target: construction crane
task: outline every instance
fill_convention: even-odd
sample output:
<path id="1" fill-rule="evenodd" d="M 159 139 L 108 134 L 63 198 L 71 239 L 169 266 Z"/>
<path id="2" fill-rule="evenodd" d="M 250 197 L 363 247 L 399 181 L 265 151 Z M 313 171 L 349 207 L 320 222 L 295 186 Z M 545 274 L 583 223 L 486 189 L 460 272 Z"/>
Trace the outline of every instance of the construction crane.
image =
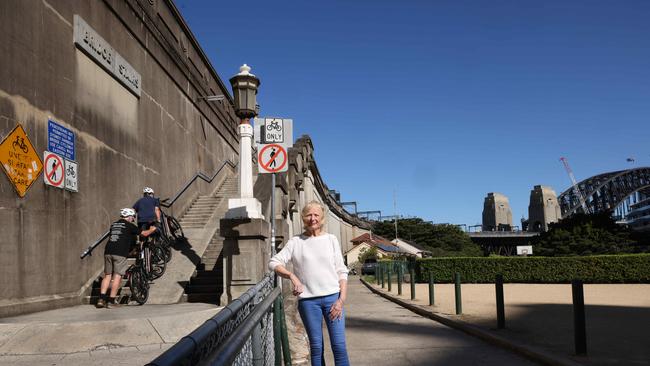
<path id="1" fill-rule="evenodd" d="M 589 215 L 591 212 L 587 207 L 585 198 L 582 192 L 579 188 L 571 168 L 570 167 L 568 161 L 565 157 L 561 157 L 560 160 L 563 164 L 568 175 L 572 183 L 572 188 L 574 193 L 578 198 L 584 213 Z"/>

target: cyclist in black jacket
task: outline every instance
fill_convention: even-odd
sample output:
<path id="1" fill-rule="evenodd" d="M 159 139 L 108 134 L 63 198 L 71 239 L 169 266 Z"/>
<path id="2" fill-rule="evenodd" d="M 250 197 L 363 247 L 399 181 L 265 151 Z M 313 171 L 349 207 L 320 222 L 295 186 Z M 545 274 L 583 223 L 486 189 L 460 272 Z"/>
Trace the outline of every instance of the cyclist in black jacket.
<path id="1" fill-rule="evenodd" d="M 136 243 L 138 234 L 146 237 L 153 233 L 156 229 L 155 227 L 143 231 L 133 224 L 136 212 L 130 208 L 124 208 L 120 210 L 121 218 L 113 223 L 110 228 L 108 243 L 106 245 L 104 255 L 104 277 L 102 280 L 100 290 L 100 298 L 95 306 L 98 308 L 107 307 L 107 308 L 120 306 L 116 303 L 115 299 L 120 286 L 122 277 L 128 267 L 127 260 L 128 255 L 131 249 Z M 111 287 L 110 297 L 106 297 L 109 286 Z"/>

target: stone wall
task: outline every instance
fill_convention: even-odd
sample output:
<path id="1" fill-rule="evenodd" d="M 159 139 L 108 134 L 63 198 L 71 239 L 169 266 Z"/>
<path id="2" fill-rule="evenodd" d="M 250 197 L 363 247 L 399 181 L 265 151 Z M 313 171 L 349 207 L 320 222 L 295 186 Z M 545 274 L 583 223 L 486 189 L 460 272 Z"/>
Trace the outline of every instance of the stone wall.
<path id="1" fill-rule="evenodd" d="M 75 132 L 76 138 L 76 160 L 79 165 L 78 192 L 74 193 L 44 185 L 42 173 L 23 198 L 19 198 L 4 173 L 0 173 L 0 218 L 3 230 L 0 239 L 0 317 L 79 303 L 82 290 L 103 266 L 101 254 L 80 260 L 79 254 L 102 234 L 117 217 L 121 207 L 130 206 L 141 196 L 143 186 L 153 187 L 161 198 L 173 196 L 198 170 L 210 175 L 227 159 L 237 162 L 238 146 L 237 121 L 230 106 L 232 100 L 226 88 L 170 0 L 5 0 L 0 3 L 0 136 L 4 137 L 19 123 L 23 126 L 41 159 L 47 147 L 48 118 Z M 140 96 L 134 93 L 73 42 L 75 14 L 84 20 L 111 48 L 131 65 L 140 75 Z M 194 185 L 174 206 L 171 213 L 179 216 L 197 194 L 213 191 L 214 187 L 200 183 Z M 197 97 L 214 94 L 227 96 L 224 103 L 207 103 Z M 95 254 L 104 252 L 101 246 Z"/>

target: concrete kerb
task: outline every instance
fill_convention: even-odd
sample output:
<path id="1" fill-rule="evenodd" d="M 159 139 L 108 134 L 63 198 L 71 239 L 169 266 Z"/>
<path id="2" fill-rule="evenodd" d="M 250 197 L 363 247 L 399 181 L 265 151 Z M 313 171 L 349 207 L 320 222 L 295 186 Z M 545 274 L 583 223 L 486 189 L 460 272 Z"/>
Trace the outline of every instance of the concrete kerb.
<path id="1" fill-rule="evenodd" d="M 419 315 L 430 319 L 478 338 L 486 342 L 514 352 L 523 356 L 531 360 L 545 365 L 558 366 L 581 366 L 583 365 L 569 359 L 557 356 L 539 348 L 511 340 L 505 338 L 469 324 L 452 319 L 443 315 L 434 313 L 426 308 L 392 296 L 377 289 L 362 278 L 359 279 L 370 291 L 411 311 Z"/>

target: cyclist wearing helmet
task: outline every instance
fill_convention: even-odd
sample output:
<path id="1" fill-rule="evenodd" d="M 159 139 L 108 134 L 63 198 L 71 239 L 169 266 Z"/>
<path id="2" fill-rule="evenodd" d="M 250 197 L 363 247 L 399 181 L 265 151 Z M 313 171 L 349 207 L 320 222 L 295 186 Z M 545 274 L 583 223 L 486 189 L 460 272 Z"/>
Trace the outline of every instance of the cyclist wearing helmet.
<path id="1" fill-rule="evenodd" d="M 149 228 L 152 224 L 155 225 L 160 222 L 161 213 L 160 208 L 160 200 L 154 197 L 154 190 L 149 187 L 144 187 L 143 192 L 143 197 L 138 200 L 133 206 L 133 208 L 137 213 L 137 219 L 138 227 L 144 230 Z"/>
<path id="2" fill-rule="evenodd" d="M 134 223 L 136 212 L 130 208 L 124 208 L 120 210 L 121 218 L 113 223 L 110 228 L 109 235 L 109 239 L 106 245 L 104 253 L 104 276 L 101 283 L 100 292 L 100 298 L 95 306 L 99 308 L 120 306 L 115 301 L 116 296 L 120 286 L 122 277 L 127 269 L 127 257 L 131 249 L 136 243 L 138 233 L 139 235 L 148 236 L 155 231 L 155 228 L 143 231 L 137 228 Z M 111 288 L 110 297 L 107 298 L 107 292 L 110 285 Z"/>

